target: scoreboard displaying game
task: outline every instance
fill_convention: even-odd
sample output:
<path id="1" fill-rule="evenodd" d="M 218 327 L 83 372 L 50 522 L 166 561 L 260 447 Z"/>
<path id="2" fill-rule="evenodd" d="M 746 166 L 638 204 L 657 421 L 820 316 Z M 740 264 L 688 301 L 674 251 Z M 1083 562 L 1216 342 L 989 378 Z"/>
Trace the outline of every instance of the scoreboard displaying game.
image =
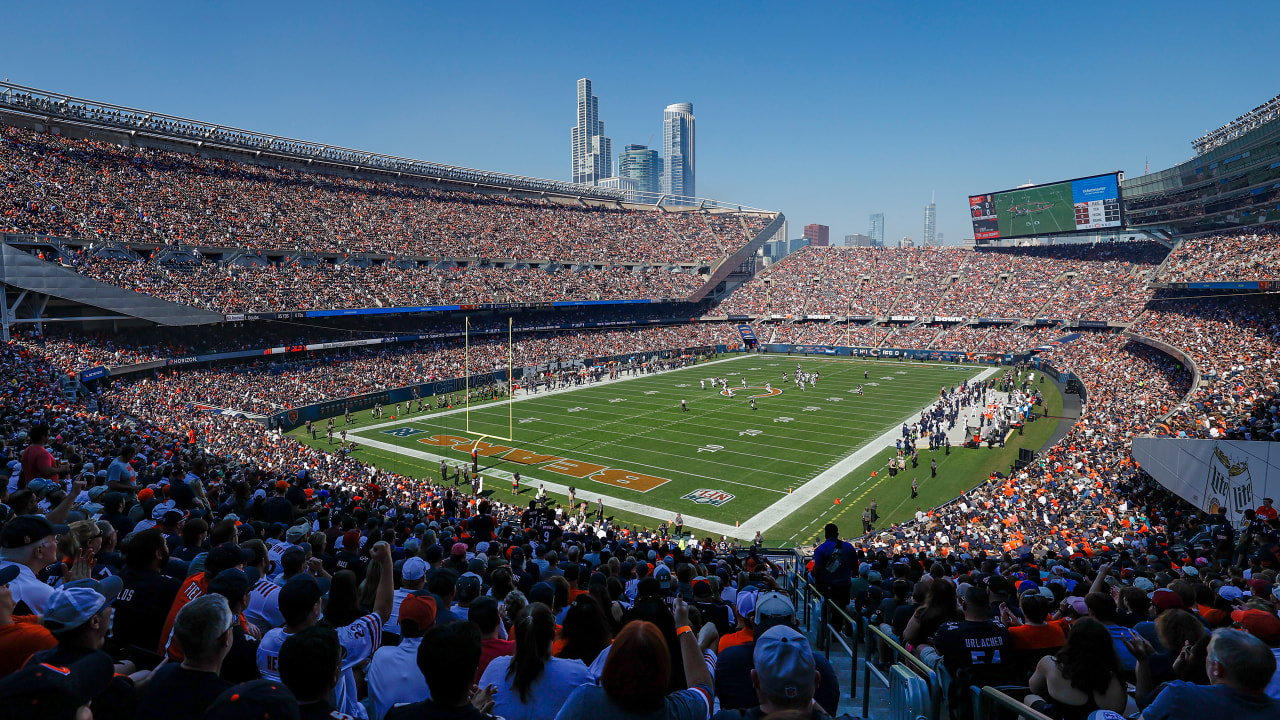
<path id="1" fill-rule="evenodd" d="M 1123 215 L 1119 184 L 1123 177 L 1121 171 L 1108 174 L 971 196 L 969 202 L 975 240 L 1004 239 L 1122 227 Z"/>

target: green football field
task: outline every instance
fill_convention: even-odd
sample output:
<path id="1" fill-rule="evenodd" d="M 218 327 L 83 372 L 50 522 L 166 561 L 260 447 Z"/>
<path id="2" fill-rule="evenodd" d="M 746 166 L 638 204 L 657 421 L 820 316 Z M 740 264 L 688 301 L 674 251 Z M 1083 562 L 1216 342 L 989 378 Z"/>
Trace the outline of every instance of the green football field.
<path id="1" fill-rule="evenodd" d="M 477 449 L 485 493 L 499 500 L 526 504 L 542 485 L 556 502 L 565 503 L 568 486 L 575 487 L 577 501 L 604 502 L 606 514 L 618 522 L 652 528 L 681 512 L 688 531 L 750 539 L 760 530 L 770 545 L 807 544 L 826 522 L 838 517 L 849 531 L 859 530 L 861 506 L 878 495 L 881 516 L 895 520 L 949 499 L 986 477 L 983 467 L 1017 449 L 938 452 L 940 480 L 929 478 L 929 452 L 921 451 L 921 466 L 891 481 L 883 470 L 904 421 L 912 420 L 938 396 L 939 389 L 994 370 L 977 366 L 752 354 L 704 363 L 686 369 L 519 397 L 515 402 L 502 401 L 396 417 L 392 406 L 376 421 L 364 410 L 348 430 L 360 459 L 415 477 L 439 481 L 440 459 L 457 466 L 468 464 L 472 447 Z M 801 391 L 782 375 L 793 376 L 797 365 L 821 375 L 817 386 Z M 921 477 L 921 498 L 907 502 L 911 474 Z M 727 378 L 733 397 L 710 385 L 712 376 Z M 519 496 L 512 496 L 511 476 L 518 471 L 523 478 Z"/>

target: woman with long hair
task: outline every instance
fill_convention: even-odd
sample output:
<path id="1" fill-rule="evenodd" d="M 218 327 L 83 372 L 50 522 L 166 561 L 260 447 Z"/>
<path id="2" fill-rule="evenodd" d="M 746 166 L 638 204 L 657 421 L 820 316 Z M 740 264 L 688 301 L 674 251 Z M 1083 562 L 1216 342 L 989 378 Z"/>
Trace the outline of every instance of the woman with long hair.
<path id="1" fill-rule="evenodd" d="M 562 623 L 559 646 L 555 654 L 557 658 L 577 659 L 589 667 L 601 650 L 610 644 L 611 634 L 602 610 L 594 596 L 587 594 L 581 594 L 571 603 Z"/>
<path id="2" fill-rule="evenodd" d="M 672 656 L 663 632 L 653 623 L 634 619 L 624 627 L 611 646 L 598 685 L 583 685 L 573 691 L 557 716 L 557 720 L 645 719 L 664 720 L 679 718 L 707 717 L 711 713 L 714 696 L 714 681 L 700 645 L 700 639 L 689 627 L 689 607 L 682 599 L 676 598 L 674 623 L 678 626 L 678 658 L 683 668 L 681 675 L 688 680 L 688 689 L 668 692 L 666 679 L 674 674 L 670 665 Z M 709 644 L 715 641 L 714 625 L 707 624 L 702 640 Z"/>
<path id="3" fill-rule="evenodd" d="M 1033 694 L 1026 696 L 1026 704 L 1058 720 L 1083 720 L 1098 709 L 1123 713 L 1128 701 L 1126 686 L 1120 675 L 1120 661 L 1107 627 L 1092 618 L 1084 618 L 1074 623 L 1064 646 L 1054 655 L 1043 657 L 1028 684 Z"/>
<path id="4" fill-rule="evenodd" d="M 664 637 L 664 645 L 668 650 L 669 657 L 664 667 L 669 667 L 669 676 L 666 692 L 675 692 L 690 687 L 684 675 L 684 667 L 681 661 L 681 651 L 676 631 L 680 626 L 674 621 L 667 599 L 657 596 L 642 596 L 637 599 L 628 616 L 628 623 L 639 621 L 647 622 L 655 626 Z M 611 655 L 617 648 L 611 645 L 609 651 Z"/>
<path id="5" fill-rule="evenodd" d="M 343 570 L 334 575 L 331 582 L 328 602 L 324 610 L 323 621 L 335 628 L 340 628 L 351 624 L 367 613 L 360 609 L 358 601 L 358 585 L 355 573 L 349 570 Z"/>
<path id="6" fill-rule="evenodd" d="M 946 622 L 963 620 L 964 616 L 959 606 L 956 585 L 948 578 L 936 578 L 929 583 L 924 602 L 914 612 L 904 631 L 903 638 L 909 646 L 920 646 L 931 642 L 933 636 L 941 625 Z"/>
<path id="7" fill-rule="evenodd" d="M 573 690 L 590 679 L 587 667 L 580 660 L 552 657 L 552 650 L 556 629 L 554 612 L 543 603 L 532 603 L 515 624 L 516 651 L 514 656 L 499 656 L 491 661 L 480 679 L 479 687 L 496 686 L 494 714 L 509 720 L 552 720 Z"/>

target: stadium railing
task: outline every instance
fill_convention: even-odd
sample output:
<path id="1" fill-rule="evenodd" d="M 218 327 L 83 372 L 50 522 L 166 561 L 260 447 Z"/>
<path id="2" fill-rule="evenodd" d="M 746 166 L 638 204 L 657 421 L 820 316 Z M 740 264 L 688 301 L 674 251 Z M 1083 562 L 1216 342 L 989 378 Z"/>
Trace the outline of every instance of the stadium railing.
<path id="1" fill-rule="evenodd" d="M 1026 720 L 1052 720 L 1050 717 L 1017 700 L 998 689 L 990 686 L 986 686 L 980 689 L 973 688 L 975 707 L 974 720 L 998 720 L 1002 717 L 997 711 L 1005 710 L 1015 714 Z"/>
<path id="2" fill-rule="evenodd" d="M 891 636 L 872 624 L 860 622 L 849 615 L 844 608 L 837 607 L 798 571 L 791 571 L 786 585 L 791 592 L 800 620 L 815 645 L 830 661 L 832 646 L 837 643 L 849 655 L 851 667 L 849 699 L 856 699 L 858 691 L 858 644 L 865 641 L 866 649 L 862 665 L 863 717 L 870 717 L 873 684 L 888 693 L 888 705 L 893 718 L 903 720 L 941 720 L 945 694 L 944 679 L 939 672 L 918 658 Z M 850 627 L 859 629 L 848 638 L 831 624 L 836 612 Z M 879 660 L 883 653 L 890 653 L 894 660 L 881 668 Z M 804 568 L 804 559 L 797 556 L 796 568 Z"/>
<path id="3" fill-rule="evenodd" d="M 871 683 L 873 679 L 889 693 L 889 705 L 894 717 L 922 717 L 932 720 L 941 719 L 942 703 L 945 696 L 943 679 L 937 670 L 932 668 L 875 625 L 868 624 L 866 628 L 867 657 L 863 663 L 864 672 L 863 717 L 869 716 Z M 886 669 L 881 669 L 872 659 L 873 641 L 884 646 L 876 648 L 877 654 L 887 650 L 893 654 L 894 660 Z"/>

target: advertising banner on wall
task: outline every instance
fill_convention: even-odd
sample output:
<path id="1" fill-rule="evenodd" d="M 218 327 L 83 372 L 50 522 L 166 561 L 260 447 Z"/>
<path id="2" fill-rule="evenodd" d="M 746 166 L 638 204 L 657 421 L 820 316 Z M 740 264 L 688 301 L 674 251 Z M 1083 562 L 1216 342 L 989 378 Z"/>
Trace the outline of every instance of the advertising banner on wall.
<path id="1" fill-rule="evenodd" d="M 1132 455 L 1142 468 L 1162 485 L 1205 512 L 1216 513 L 1220 507 L 1226 507 L 1228 518 L 1233 522 L 1241 520 L 1245 510 L 1259 507 L 1265 497 L 1275 498 L 1280 491 L 1280 443 L 1138 437 L 1133 440 Z"/>

